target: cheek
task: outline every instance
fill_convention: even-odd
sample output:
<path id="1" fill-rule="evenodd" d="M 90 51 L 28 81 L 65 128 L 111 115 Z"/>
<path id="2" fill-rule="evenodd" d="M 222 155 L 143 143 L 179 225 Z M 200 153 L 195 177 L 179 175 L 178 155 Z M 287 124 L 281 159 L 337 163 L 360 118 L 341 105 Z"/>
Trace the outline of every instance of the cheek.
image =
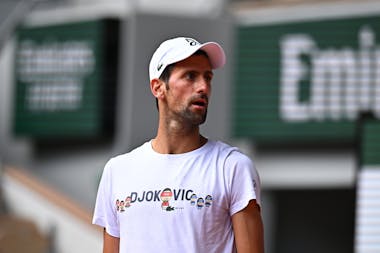
<path id="1" fill-rule="evenodd" d="M 183 98 L 180 98 L 179 94 L 174 93 L 172 90 L 171 90 L 166 93 L 166 102 L 168 106 L 168 108 L 174 109 L 175 110 L 181 106 L 181 99 Z"/>
<path id="2" fill-rule="evenodd" d="M 175 103 L 181 103 L 186 100 L 186 97 L 191 97 L 186 94 L 192 94 L 187 90 L 189 89 L 181 88 L 170 88 L 172 89 L 168 90 L 168 97 Z"/>

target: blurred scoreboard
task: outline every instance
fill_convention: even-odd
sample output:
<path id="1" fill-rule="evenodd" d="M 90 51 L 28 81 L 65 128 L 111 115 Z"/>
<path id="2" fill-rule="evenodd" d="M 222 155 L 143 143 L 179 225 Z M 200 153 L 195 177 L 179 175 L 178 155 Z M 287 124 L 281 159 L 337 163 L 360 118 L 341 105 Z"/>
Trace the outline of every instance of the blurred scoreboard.
<path id="1" fill-rule="evenodd" d="M 15 72 L 14 76 L 15 88 L 13 131 L 15 135 L 32 137 L 36 139 L 53 138 L 97 138 L 112 134 L 114 126 L 115 97 L 118 63 L 118 20 L 96 20 L 74 23 L 33 27 L 21 27 L 17 33 L 17 47 L 15 53 Z"/>

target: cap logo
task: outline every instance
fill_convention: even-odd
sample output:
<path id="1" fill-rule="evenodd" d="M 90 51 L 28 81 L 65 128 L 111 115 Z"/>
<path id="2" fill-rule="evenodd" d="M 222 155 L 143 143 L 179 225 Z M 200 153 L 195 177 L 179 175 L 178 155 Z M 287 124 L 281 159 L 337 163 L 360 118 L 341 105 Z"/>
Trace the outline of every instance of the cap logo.
<path id="1" fill-rule="evenodd" d="M 157 66 L 157 70 L 160 71 L 161 67 L 162 69 L 163 64 L 162 63 Z"/>
<path id="2" fill-rule="evenodd" d="M 185 40 L 189 43 L 190 46 L 194 46 L 200 44 L 199 42 L 195 40 L 190 38 L 186 38 Z"/>

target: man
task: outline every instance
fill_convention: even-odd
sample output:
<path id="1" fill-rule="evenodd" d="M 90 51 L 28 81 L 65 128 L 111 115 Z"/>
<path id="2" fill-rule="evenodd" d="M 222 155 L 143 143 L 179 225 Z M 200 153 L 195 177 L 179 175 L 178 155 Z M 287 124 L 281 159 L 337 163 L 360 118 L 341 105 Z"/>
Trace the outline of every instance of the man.
<path id="1" fill-rule="evenodd" d="M 199 125 L 205 121 L 211 92 L 212 70 L 223 66 L 225 62 L 225 53 L 218 43 L 212 42 L 202 44 L 191 38 L 180 37 L 164 41 L 153 55 L 149 65 L 150 88 L 157 102 L 159 117 L 157 136 L 131 152 L 113 158 L 106 164 L 99 187 L 94 214 L 93 223 L 104 227 L 104 253 L 130 252 L 137 253 L 153 252 L 198 253 L 263 253 L 263 229 L 260 211 L 260 183 L 258 175 L 250 159 L 236 149 L 221 142 L 209 140 L 200 134 Z M 121 212 L 115 202 L 130 198 L 130 204 Z"/>

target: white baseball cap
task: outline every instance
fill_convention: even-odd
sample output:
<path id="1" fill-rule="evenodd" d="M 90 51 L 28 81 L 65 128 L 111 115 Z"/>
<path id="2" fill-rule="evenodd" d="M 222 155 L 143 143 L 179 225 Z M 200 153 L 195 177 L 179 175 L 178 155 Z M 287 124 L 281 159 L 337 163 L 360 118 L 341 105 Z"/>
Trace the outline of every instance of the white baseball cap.
<path id="1" fill-rule="evenodd" d="M 206 52 L 209 58 L 211 65 L 212 69 L 215 69 L 221 67 L 225 64 L 226 59 L 224 51 L 222 47 L 218 43 L 214 42 L 207 42 L 202 44 L 193 38 L 183 37 L 172 38 L 161 43 L 154 53 L 151 59 L 149 66 L 149 74 L 150 80 L 157 78 L 159 78 L 162 73 L 168 65 L 178 62 L 185 59 L 189 57 L 197 51 L 201 49 Z"/>

